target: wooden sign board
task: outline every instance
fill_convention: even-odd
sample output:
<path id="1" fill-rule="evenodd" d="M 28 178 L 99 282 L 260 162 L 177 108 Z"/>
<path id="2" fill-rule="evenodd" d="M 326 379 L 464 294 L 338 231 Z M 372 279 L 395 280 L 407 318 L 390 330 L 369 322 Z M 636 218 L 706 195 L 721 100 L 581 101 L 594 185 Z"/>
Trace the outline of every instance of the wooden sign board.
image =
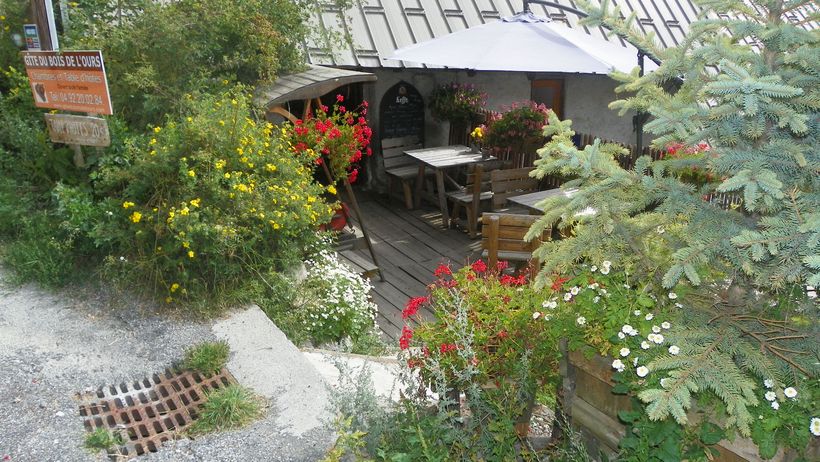
<path id="1" fill-rule="evenodd" d="M 50 138 L 54 142 L 75 145 L 79 145 L 103 147 L 110 145 L 110 136 L 106 120 L 101 118 L 60 114 L 45 114 L 45 119 Z"/>
<path id="2" fill-rule="evenodd" d="M 32 52 L 22 52 L 36 107 L 98 114 L 111 115 L 112 109 L 107 79 L 102 56 L 100 51 L 46 51 Z"/>

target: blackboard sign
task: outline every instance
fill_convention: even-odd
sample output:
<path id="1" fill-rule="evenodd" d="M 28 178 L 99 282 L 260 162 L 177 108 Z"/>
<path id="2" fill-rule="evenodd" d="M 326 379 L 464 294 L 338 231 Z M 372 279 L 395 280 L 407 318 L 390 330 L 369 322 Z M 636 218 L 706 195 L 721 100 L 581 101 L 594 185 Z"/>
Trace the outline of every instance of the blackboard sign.
<path id="1" fill-rule="evenodd" d="M 400 82 L 388 90 L 382 99 L 380 107 L 380 117 L 381 139 L 397 138 L 411 136 L 416 136 L 422 141 L 424 137 L 424 102 L 421 95 L 410 83 Z"/>

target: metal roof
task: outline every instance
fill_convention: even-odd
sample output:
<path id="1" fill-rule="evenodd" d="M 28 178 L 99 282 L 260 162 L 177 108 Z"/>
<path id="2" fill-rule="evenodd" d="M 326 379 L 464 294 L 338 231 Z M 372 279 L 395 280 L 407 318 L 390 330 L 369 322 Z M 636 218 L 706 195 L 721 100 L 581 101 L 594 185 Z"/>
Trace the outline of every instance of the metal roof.
<path id="1" fill-rule="evenodd" d="M 257 103 L 269 109 L 274 106 L 293 100 L 303 100 L 317 98 L 339 87 L 350 83 L 374 81 L 378 78 L 370 73 L 313 65 L 309 65 L 308 69 L 302 72 L 278 77 L 274 83 L 261 86 L 256 89 L 254 98 Z"/>
<path id="2" fill-rule="evenodd" d="M 347 31 L 351 37 L 353 44 L 331 55 L 323 47 L 307 44 L 310 63 L 317 64 L 369 68 L 427 67 L 420 64 L 400 61 L 383 60 L 396 49 L 518 13 L 522 8 L 522 0 L 355 0 L 352 9 L 342 11 L 331 2 L 323 0 L 316 15 L 312 19 L 314 25 L 325 30 Z M 689 24 L 696 19 L 698 9 L 691 0 L 613 0 L 613 4 L 621 7 L 624 15 L 637 12 L 637 26 L 645 33 L 654 32 L 658 43 L 664 47 L 676 46 L 683 38 Z M 534 4 L 530 7 L 534 14 L 560 21 L 573 28 L 581 28 L 587 33 L 608 38 L 603 28 L 591 28 L 578 25 L 579 16 L 557 8 Z M 807 11 L 792 12 L 794 21 L 808 21 Z M 572 0 L 552 0 L 556 3 L 573 8 L 577 7 Z M 817 25 L 804 23 L 803 27 L 810 29 Z M 814 11 L 820 11 L 820 6 L 807 6 Z"/>

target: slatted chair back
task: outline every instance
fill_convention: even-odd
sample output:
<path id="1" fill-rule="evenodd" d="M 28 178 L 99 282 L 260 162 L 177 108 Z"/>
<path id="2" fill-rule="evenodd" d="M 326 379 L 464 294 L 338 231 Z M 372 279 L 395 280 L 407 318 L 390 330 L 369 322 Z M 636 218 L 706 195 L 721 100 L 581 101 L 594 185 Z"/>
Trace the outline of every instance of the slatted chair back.
<path id="1" fill-rule="evenodd" d="M 535 169 L 532 166 L 527 168 L 515 168 L 503 170 L 495 170 L 490 173 L 491 190 L 493 194 L 492 199 L 492 210 L 497 210 L 504 207 L 508 198 L 518 195 L 534 192 L 538 190 L 539 181 L 535 178 L 530 177 L 530 173 Z"/>
<path id="2" fill-rule="evenodd" d="M 381 141 L 383 163 L 387 181 L 387 192 L 389 197 L 392 190 L 392 180 L 397 177 L 401 183 L 406 208 L 412 209 L 414 204 L 412 193 L 412 183 L 417 178 L 418 166 L 416 160 L 405 154 L 405 151 L 424 148 L 418 136 L 408 136 L 410 137 L 390 138 Z"/>
<path id="3" fill-rule="evenodd" d="M 482 248 L 488 259 L 491 268 L 495 266 L 499 260 L 518 262 L 529 262 L 532 258 L 533 251 L 539 247 L 541 243 L 551 239 L 551 230 L 547 230 L 539 237 L 529 242 L 525 241 L 524 237 L 534 222 L 538 220 L 539 216 L 496 213 L 491 212 L 482 214 Z"/>

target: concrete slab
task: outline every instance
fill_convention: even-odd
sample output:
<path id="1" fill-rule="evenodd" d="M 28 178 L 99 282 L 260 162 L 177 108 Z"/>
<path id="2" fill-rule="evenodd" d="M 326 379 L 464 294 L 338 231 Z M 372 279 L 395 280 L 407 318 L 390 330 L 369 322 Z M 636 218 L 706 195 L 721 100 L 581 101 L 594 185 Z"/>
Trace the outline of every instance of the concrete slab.
<path id="1" fill-rule="evenodd" d="M 398 378 L 399 370 L 396 359 L 389 357 L 371 357 L 323 350 L 312 349 L 303 351 L 303 355 L 323 377 L 326 382 L 333 388 L 339 387 L 340 370 L 339 364 L 354 376 L 358 376 L 364 367 L 369 368 L 375 392 L 379 397 L 397 402 L 400 398 Z"/>
<path id="2" fill-rule="evenodd" d="M 227 367 L 240 383 L 272 401 L 277 410 L 276 423 L 281 430 L 299 437 L 331 420 L 327 408 L 329 399 L 325 382 L 322 376 L 306 358 L 268 318 L 259 307 L 253 305 L 213 324 L 212 330 L 216 337 L 228 342 L 231 352 Z"/>

